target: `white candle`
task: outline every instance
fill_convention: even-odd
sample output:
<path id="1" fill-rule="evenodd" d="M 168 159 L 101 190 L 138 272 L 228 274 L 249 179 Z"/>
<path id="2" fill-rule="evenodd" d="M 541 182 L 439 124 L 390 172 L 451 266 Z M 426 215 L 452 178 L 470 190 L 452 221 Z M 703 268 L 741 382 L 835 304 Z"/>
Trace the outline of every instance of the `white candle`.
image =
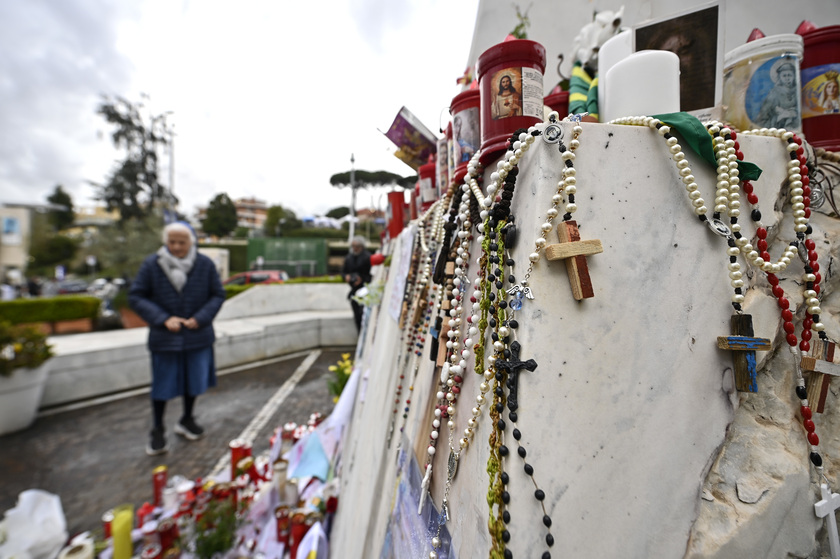
<path id="1" fill-rule="evenodd" d="M 626 30 L 612 37 L 605 42 L 600 49 L 598 55 L 598 103 L 599 113 L 601 116 L 600 121 L 604 121 L 603 115 L 607 112 L 607 105 L 608 101 L 606 97 L 605 82 L 607 72 L 618 62 L 633 54 L 633 36 L 631 30 Z"/>
<path id="2" fill-rule="evenodd" d="M 670 51 L 646 50 L 637 52 L 617 62 L 606 74 L 606 111 L 602 115 L 601 121 L 605 122 L 620 117 L 676 112 L 680 111 L 679 57 Z"/>

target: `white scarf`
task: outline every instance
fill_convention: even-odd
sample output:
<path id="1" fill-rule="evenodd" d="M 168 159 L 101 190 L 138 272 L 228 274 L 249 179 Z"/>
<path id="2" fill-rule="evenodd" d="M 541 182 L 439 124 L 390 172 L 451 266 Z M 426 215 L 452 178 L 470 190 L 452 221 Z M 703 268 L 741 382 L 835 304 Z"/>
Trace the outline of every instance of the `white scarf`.
<path id="1" fill-rule="evenodd" d="M 158 257 L 157 262 L 177 292 L 181 292 L 187 280 L 187 276 L 194 265 L 197 253 L 194 242 L 184 258 L 178 258 L 171 254 L 165 246 L 162 246 L 157 252 Z"/>

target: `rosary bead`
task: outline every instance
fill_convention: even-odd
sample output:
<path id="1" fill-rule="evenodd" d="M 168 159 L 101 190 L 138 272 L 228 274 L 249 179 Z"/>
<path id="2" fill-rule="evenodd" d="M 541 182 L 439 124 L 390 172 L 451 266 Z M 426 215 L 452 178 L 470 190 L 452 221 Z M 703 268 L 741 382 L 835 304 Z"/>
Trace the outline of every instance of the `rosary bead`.
<path id="1" fill-rule="evenodd" d="M 547 515 L 544 515 L 543 518 L 543 523 L 546 527 L 550 527 L 552 524 L 551 518 Z"/>
<path id="2" fill-rule="evenodd" d="M 550 552 L 547 551 L 542 554 L 541 559 L 551 559 L 551 555 Z"/>
<path id="3" fill-rule="evenodd" d="M 510 496 L 509 492 L 505 491 L 503 491 L 501 495 L 501 496 L 503 503 L 508 504 L 510 500 Z"/>
<path id="4" fill-rule="evenodd" d="M 547 534 L 545 539 L 546 543 L 549 547 L 554 545 L 554 539 L 552 535 L 551 534 Z"/>
<path id="5" fill-rule="evenodd" d="M 543 490 L 537 489 L 535 492 L 535 498 L 539 501 L 543 501 L 545 498 L 545 494 Z"/>
<path id="6" fill-rule="evenodd" d="M 513 436 L 517 441 L 520 440 L 521 436 L 521 433 L 518 429 L 514 429 L 513 432 Z"/>
<path id="7" fill-rule="evenodd" d="M 509 476 L 506 472 L 502 472 L 500 476 L 500 478 L 503 484 L 507 485 L 509 482 Z"/>
<path id="8" fill-rule="evenodd" d="M 507 559 L 513 559 L 513 557 L 512 552 L 508 549 L 506 548 L 504 551 L 504 558 Z"/>
<path id="9" fill-rule="evenodd" d="M 524 470 L 526 474 L 530 476 L 533 475 L 533 467 L 529 464 L 525 463 L 527 464 L 524 464 Z"/>
<path id="10" fill-rule="evenodd" d="M 502 457 L 507 456 L 509 452 L 507 447 L 505 445 L 501 445 L 499 448 L 499 453 Z"/>
<path id="11" fill-rule="evenodd" d="M 518 453 L 520 457 L 525 458 L 526 456 L 526 450 L 524 447 L 520 446 L 518 448 Z"/>
<path id="12" fill-rule="evenodd" d="M 503 530 L 502 533 L 502 539 L 505 543 L 509 542 L 510 538 L 510 534 L 508 530 Z"/>
<path id="13" fill-rule="evenodd" d="M 811 452 L 810 455 L 810 459 L 813 464 L 817 467 L 821 467 L 823 463 L 822 458 L 819 453 L 815 452 Z"/>
<path id="14" fill-rule="evenodd" d="M 512 410 L 509 414 L 509 419 L 513 422 L 515 423 L 517 420 L 517 413 L 513 411 Z"/>

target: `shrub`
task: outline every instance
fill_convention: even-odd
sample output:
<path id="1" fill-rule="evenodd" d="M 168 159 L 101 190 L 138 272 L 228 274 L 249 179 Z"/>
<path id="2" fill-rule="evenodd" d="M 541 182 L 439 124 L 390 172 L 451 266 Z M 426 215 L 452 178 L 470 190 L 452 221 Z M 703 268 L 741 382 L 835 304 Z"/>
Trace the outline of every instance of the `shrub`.
<path id="1" fill-rule="evenodd" d="M 32 369 L 39 366 L 53 355 L 50 347 L 46 340 L 46 336 L 33 326 L 15 326 L 5 321 L 0 321 L 0 376 L 9 377 L 17 368 L 25 368 Z"/>
<path id="2" fill-rule="evenodd" d="M 350 358 L 350 353 L 344 353 L 336 365 L 332 365 L 327 368 L 334 373 L 334 380 L 328 380 L 328 386 L 330 391 L 334 396 L 334 401 L 337 401 L 351 375 L 353 368 L 353 362 Z"/>
<path id="3" fill-rule="evenodd" d="M 101 302 L 98 298 L 91 296 L 80 296 L 64 295 L 55 297 L 44 297 L 28 299 L 22 299 L 0 302 L 0 317 L 12 324 L 34 323 L 43 322 L 51 323 L 66 320 L 72 320 L 88 318 L 93 320 L 97 318 Z"/>

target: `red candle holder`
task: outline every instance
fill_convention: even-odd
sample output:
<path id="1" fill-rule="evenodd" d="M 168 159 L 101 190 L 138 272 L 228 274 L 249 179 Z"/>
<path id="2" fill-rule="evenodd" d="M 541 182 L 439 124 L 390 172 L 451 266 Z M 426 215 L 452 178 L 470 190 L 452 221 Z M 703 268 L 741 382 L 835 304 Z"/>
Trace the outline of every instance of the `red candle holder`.
<path id="1" fill-rule="evenodd" d="M 291 523 L 290 515 L 291 511 L 290 506 L 282 505 L 275 508 L 276 530 L 278 543 L 281 543 L 288 548 L 289 543 Z"/>
<path id="2" fill-rule="evenodd" d="M 153 469 L 153 504 L 158 507 L 162 505 L 162 494 L 167 482 L 168 474 L 168 469 L 166 465 L 161 465 Z"/>
<path id="3" fill-rule="evenodd" d="M 388 213 L 387 226 L 390 239 L 396 239 L 404 227 L 405 219 L 405 200 L 403 191 L 392 191 L 387 194 L 388 202 Z"/>
<path id="4" fill-rule="evenodd" d="M 549 107 L 552 111 L 556 111 L 560 116 L 561 119 L 565 117 L 569 114 L 569 91 L 558 91 L 560 92 L 550 94 L 544 98 L 544 104 Z"/>
<path id="5" fill-rule="evenodd" d="M 525 39 L 507 41 L 493 46 L 479 56 L 476 67 L 479 81 L 480 98 L 481 164 L 486 167 L 507 148 L 507 141 L 515 130 L 528 127 L 543 120 L 543 75 L 545 70 L 546 56 L 545 48 L 539 43 Z"/>
<path id="6" fill-rule="evenodd" d="M 437 192 L 435 182 L 435 176 L 437 171 L 437 167 L 434 156 L 430 156 L 427 163 L 419 167 L 418 172 L 419 179 L 418 183 L 420 200 L 420 211 L 424 211 L 430 207 L 437 198 Z"/>
<path id="7" fill-rule="evenodd" d="M 457 186 L 462 182 L 467 172 L 468 163 L 478 148 L 481 141 L 480 110 L 480 99 L 481 95 L 479 89 L 471 89 L 463 92 L 454 97 L 450 106 L 450 112 L 452 116 L 452 150 L 455 166 L 453 179 Z"/>
<path id="8" fill-rule="evenodd" d="M 802 130 L 809 143 L 815 148 L 821 148 L 835 152 L 840 151 L 840 24 L 808 30 L 802 34 L 804 49 L 803 59 L 800 65 L 800 72 L 802 88 Z"/>
<path id="9" fill-rule="evenodd" d="M 231 480 L 235 480 L 237 475 L 236 468 L 241 460 L 246 457 L 251 456 L 252 450 L 251 443 L 243 439 L 235 439 L 229 442 L 229 446 L 231 453 L 230 457 L 231 467 Z"/>

